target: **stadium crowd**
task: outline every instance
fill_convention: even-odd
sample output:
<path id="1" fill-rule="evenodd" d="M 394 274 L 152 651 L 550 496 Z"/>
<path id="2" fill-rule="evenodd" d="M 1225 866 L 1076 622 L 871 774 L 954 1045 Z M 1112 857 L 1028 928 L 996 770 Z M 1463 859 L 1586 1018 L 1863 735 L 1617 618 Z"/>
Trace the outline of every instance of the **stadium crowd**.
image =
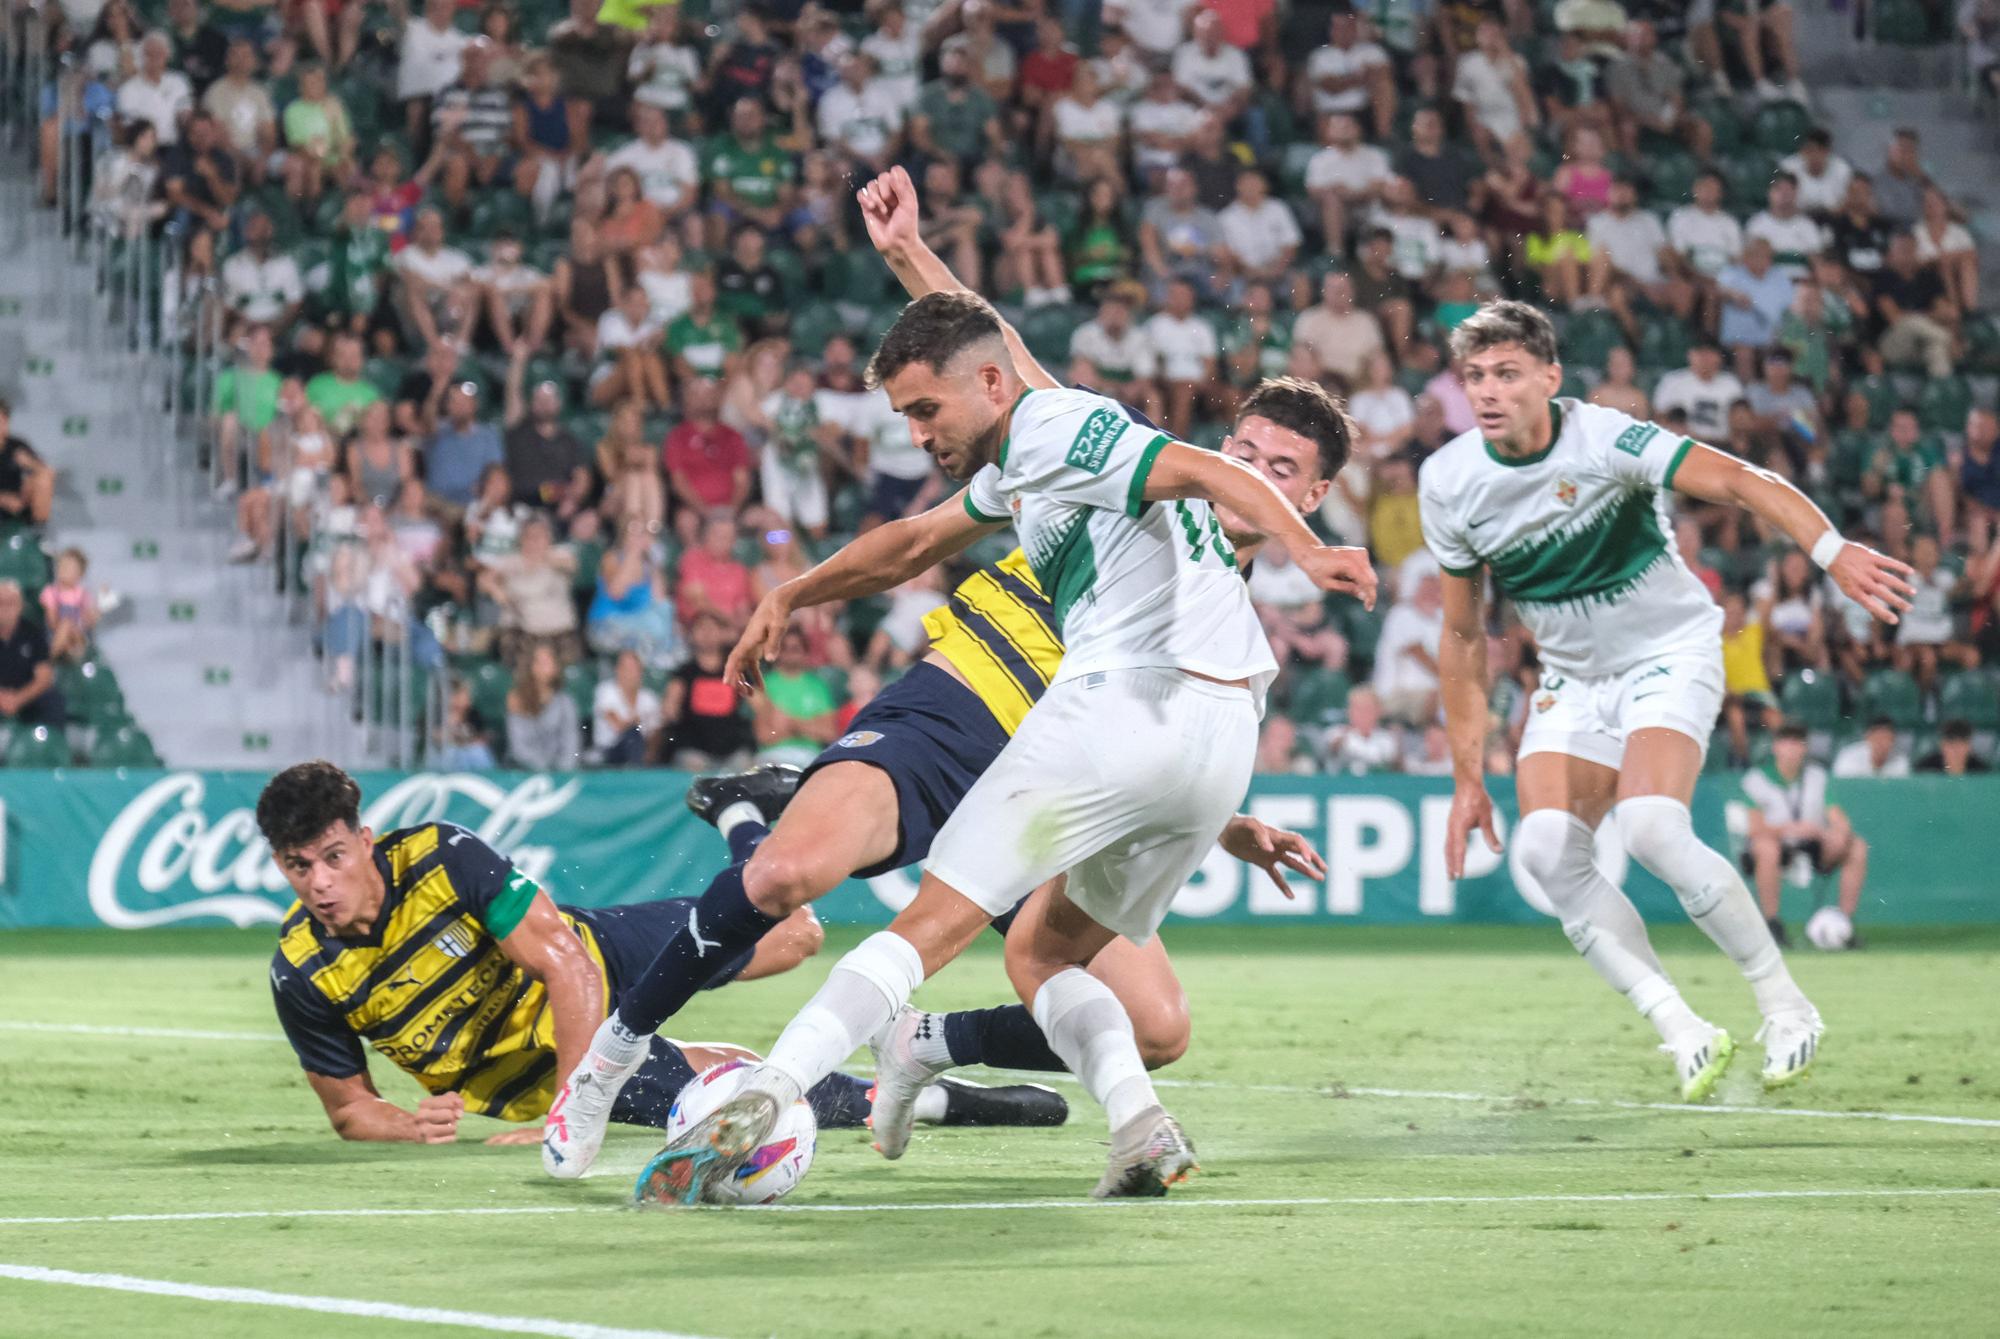
<path id="1" fill-rule="evenodd" d="M 1216 445 L 1243 390 L 1280 372 L 1321 381 L 1347 397 L 1357 448 L 1316 520 L 1329 536 L 1373 550 L 1390 597 L 1374 615 L 1321 594 L 1277 552 L 1255 566 L 1250 585 L 1285 667 L 1260 750 L 1263 771 L 1448 771 L 1437 701 L 1438 579 L 1419 532 L 1415 478 L 1427 454 L 1473 424 L 1443 339 L 1488 296 L 1526 296 L 1556 315 L 1568 374 L 1564 390 L 1723 446 L 1803 486 L 1848 533 L 1918 567 L 1920 597 L 1900 628 L 1878 624 L 1736 510 L 1679 505 L 1678 552 L 1723 603 L 1730 703 L 1712 761 L 1747 764 L 1782 718 L 1805 723 L 1822 757 L 1885 720 L 1897 751 L 2000 728 L 2000 422 L 1966 375 L 2000 373 L 2000 329 L 1982 296 L 1976 243 L 1907 129 L 1880 162 L 1854 163 L 1814 120 L 1784 1 L 1689 6 L 1676 0 L 1385 0 L 1356 6 L 1248 0 L 876 0 L 868 4 L 486 4 L 231 0 L 65 0 L 50 42 L 86 71 L 85 108 L 112 122 L 117 149 L 90 165 L 92 210 L 107 229 L 168 235 L 183 256 L 165 306 L 183 328 L 206 316 L 227 327 L 210 431 L 246 561 L 296 561 L 312 583 L 330 687 L 345 691 L 361 657 L 396 639 L 454 684 L 434 745 L 446 765 L 548 767 L 810 756 L 924 647 L 923 615 L 947 598 L 945 577 L 800 620 L 754 708 L 721 683 L 722 657 L 759 595 L 861 529 L 936 502 L 948 486 L 860 370 L 901 299 L 859 228 L 853 186 L 891 162 L 920 183 L 928 241 L 967 283 L 994 297 L 1051 370 L 1127 399 L 1188 440 Z M 1535 682 L 1533 647 L 1504 619 L 1494 630 L 1493 771 L 1507 771 Z M 1988 12 L 1905 4 L 1940 40 Z M 61 124 L 51 96 L 43 136 L 46 192 Z"/>

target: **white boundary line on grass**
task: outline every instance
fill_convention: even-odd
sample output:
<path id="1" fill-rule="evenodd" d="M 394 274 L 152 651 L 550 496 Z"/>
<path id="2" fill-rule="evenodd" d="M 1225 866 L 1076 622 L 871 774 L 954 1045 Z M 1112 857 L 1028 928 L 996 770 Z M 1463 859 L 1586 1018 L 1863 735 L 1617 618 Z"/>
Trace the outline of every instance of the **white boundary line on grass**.
<path id="1" fill-rule="evenodd" d="M 1196 1080 L 1154 1079 L 1155 1087 L 1197 1090 L 1224 1090 L 1324 1097 L 1359 1097 L 1475 1103 L 1516 1103 L 1670 1113 L 1750 1115 L 1816 1119 L 1861 1120 L 2000 1129 L 2000 1118 L 1872 1111 L 1850 1111 L 1729 1104 L 1695 1104 L 1570 1097 L 1537 1098 L 1524 1094 L 1489 1094 L 1435 1090 L 1416 1090 L 1363 1086 L 1321 1086 L 1249 1084 Z M 0 1030 L 71 1035 L 238 1042 L 284 1042 L 283 1033 L 46 1023 L 0 1020 Z M 1076 1082 L 1070 1075 L 995 1069 L 991 1072 L 1038 1082 Z"/>
<path id="2" fill-rule="evenodd" d="M 417 1307 L 385 1302 L 273 1292 L 259 1289 L 201 1285 L 105 1273 L 91 1273 L 0 1263 L 0 1279 L 265 1307 L 480 1330 L 492 1333 L 550 1336 L 554 1339 L 702 1339 L 698 1336 L 655 1330 L 638 1330 L 556 1320 L 427 1307 Z"/>
<path id="3" fill-rule="evenodd" d="M 1759 1189 L 1709 1192 L 1679 1191 L 1504 1195 L 1434 1195 L 1198 1199 L 1182 1195 L 1162 1200 L 1032 1200 L 897 1204 L 776 1204 L 701 1212 L 797 1213 L 901 1213 L 1099 1209 L 1275 1208 L 1294 1207 L 1390 1207 L 1678 1202 L 2000 1197 L 2000 1187 L 1920 1187 L 1912 1188 Z M 54 1217 L 0 1217 L 0 1227 L 267 1219 L 355 1219 L 567 1215 L 634 1211 L 629 1205 L 480 1206 L 461 1208 L 385 1208 L 258 1210 Z"/>

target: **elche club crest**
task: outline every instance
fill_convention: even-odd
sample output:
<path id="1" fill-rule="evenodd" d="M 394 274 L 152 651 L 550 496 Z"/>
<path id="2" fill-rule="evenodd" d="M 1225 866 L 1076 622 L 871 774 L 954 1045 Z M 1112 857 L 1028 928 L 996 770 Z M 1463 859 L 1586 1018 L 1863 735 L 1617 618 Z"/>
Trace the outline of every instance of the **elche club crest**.
<path id="1" fill-rule="evenodd" d="M 1557 481 L 1554 491 L 1559 502 L 1566 507 L 1574 505 L 1579 493 L 1577 484 L 1572 480 L 1566 477 L 1562 477 Z"/>

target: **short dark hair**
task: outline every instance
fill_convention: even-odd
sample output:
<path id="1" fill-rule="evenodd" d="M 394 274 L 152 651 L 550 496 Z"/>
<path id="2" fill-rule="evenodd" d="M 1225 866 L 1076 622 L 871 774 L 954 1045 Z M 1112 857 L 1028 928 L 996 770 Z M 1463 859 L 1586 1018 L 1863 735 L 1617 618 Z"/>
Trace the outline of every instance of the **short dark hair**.
<path id="1" fill-rule="evenodd" d="M 1802 723 L 1788 721 L 1778 727 L 1774 734 L 1776 739 L 1782 740 L 1805 741 L 1808 737 L 1808 731 Z"/>
<path id="2" fill-rule="evenodd" d="M 1804 143 L 1819 147 L 1830 148 L 1832 143 L 1831 133 L 1823 127 L 1815 126 L 1807 131 L 1804 137 Z"/>
<path id="3" fill-rule="evenodd" d="M 1339 401 L 1320 385 L 1295 377 L 1286 376 L 1262 380 L 1239 404 L 1233 424 L 1238 427 L 1249 417 L 1259 417 L 1313 441 L 1318 449 L 1318 464 L 1321 478 L 1331 480 L 1347 462 L 1355 427 Z"/>
<path id="4" fill-rule="evenodd" d="M 288 767 L 269 781 L 258 798 L 255 815 L 258 826 L 275 855 L 296 850 L 316 840 L 337 822 L 358 830 L 361 789 L 349 774 L 326 760 L 315 760 Z"/>
<path id="5" fill-rule="evenodd" d="M 1458 326 L 1450 336 L 1450 351 L 1453 359 L 1459 361 L 1494 348 L 1509 344 L 1519 345 L 1528 355 L 1542 362 L 1553 364 L 1559 361 L 1556 332 L 1548 316 L 1530 304 L 1513 300 L 1498 300 L 1487 303 Z"/>
<path id="6" fill-rule="evenodd" d="M 999 315 L 985 299 L 966 291 L 936 291 L 908 303 L 885 335 L 865 371 L 865 383 L 875 388 L 911 364 L 921 364 L 936 372 L 966 350 L 982 342 L 1002 338 L 1003 326 Z"/>
<path id="7" fill-rule="evenodd" d="M 1872 731 L 1878 729 L 1887 729 L 1894 731 L 1896 727 L 1895 722 L 1889 717 L 1885 715 L 1876 715 L 1868 720 L 1865 727 L 1865 731 Z"/>
<path id="8" fill-rule="evenodd" d="M 1963 741 L 1970 741 L 1973 733 L 1970 723 L 1962 718 L 1951 718 L 1942 723 L 1939 733 L 1940 740 Z"/>
<path id="9" fill-rule="evenodd" d="M 1798 184 L 1797 177 L 1788 170 L 1780 169 L 1773 172 L 1771 180 L 1773 184 L 1783 182 L 1791 185 L 1796 188 Z"/>

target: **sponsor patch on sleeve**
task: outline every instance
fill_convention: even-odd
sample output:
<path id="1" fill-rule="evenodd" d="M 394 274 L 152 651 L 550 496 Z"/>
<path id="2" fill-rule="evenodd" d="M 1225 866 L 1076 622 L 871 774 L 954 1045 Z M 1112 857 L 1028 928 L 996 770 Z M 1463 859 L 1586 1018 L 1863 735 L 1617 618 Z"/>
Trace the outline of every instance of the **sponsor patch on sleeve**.
<path id="1" fill-rule="evenodd" d="M 1070 466 L 1095 474 L 1103 473 L 1113 446 L 1130 424 L 1109 408 L 1099 408 L 1086 418 L 1068 450 L 1066 461 Z"/>
<path id="2" fill-rule="evenodd" d="M 1660 427 L 1649 423 L 1640 423 L 1631 427 L 1617 438 L 1615 444 L 1616 448 L 1636 457 L 1641 455 L 1647 444 L 1661 432 Z"/>

